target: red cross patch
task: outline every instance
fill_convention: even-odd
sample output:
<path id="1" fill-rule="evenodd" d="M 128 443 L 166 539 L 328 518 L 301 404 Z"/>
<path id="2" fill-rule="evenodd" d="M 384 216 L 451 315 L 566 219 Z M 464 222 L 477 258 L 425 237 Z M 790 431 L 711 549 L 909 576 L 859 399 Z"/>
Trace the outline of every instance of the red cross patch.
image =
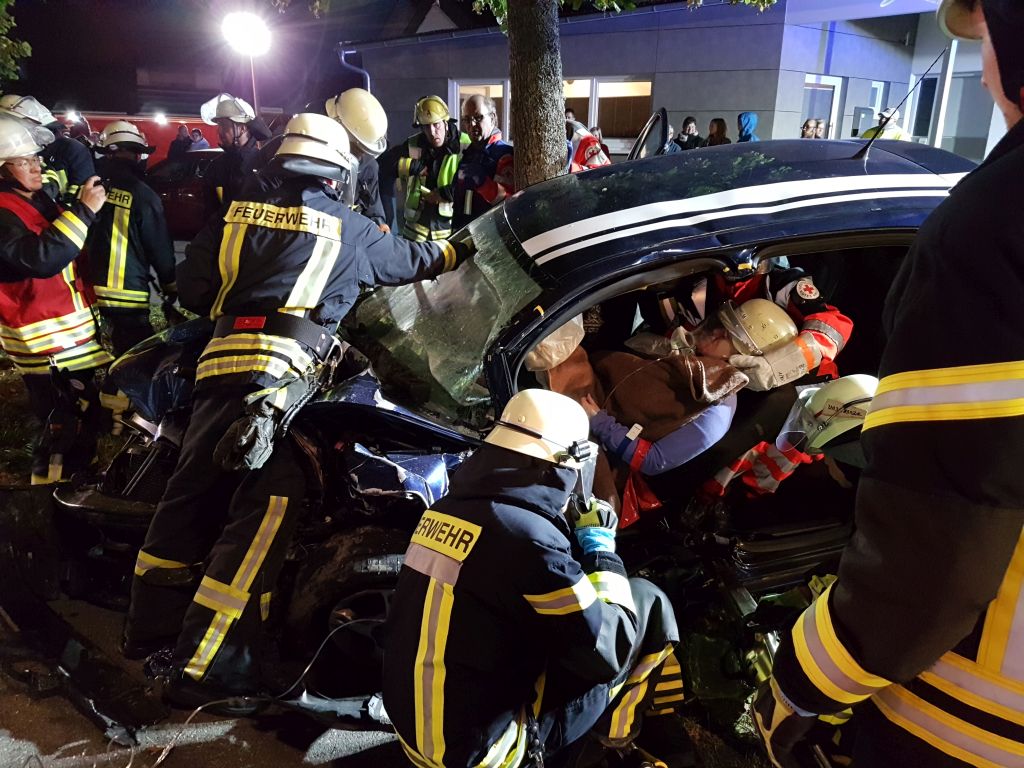
<path id="1" fill-rule="evenodd" d="M 820 294 L 812 281 L 804 279 L 806 280 L 799 280 L 796 285 L 795 288 L 797 294 L 802 300 L 807 301 L 813 300 L 819 298 Z"/>

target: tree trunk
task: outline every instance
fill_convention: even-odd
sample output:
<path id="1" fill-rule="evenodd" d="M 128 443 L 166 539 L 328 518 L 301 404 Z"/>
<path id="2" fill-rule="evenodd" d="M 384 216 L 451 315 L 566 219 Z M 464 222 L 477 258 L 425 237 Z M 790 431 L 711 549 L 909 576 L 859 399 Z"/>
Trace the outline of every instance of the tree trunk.
<path id="1" fill-rule="evenodd" d="M 515 185 L 519 189 L 561 174 L 566 164 L 566 148 L 563 93 L 558 18 L 558 0 L 509 0 L 507 21 L 510 57 L 511 102 L 514 106 L 511 115 L 512 136 L 515 146 Z"/>

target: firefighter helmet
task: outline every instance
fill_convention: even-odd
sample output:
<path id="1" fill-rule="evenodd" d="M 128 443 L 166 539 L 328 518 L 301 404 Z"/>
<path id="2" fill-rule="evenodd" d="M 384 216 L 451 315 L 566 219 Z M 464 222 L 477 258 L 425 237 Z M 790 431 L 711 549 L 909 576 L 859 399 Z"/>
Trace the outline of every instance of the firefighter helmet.
<path id="1" fill-rule="evenodd" d="M 340 123 L 326 116 L 313 113 L 301 113 L 290 119 L 286 126 L 283 139 L 275 154 L 285 168 L 295 172 L 348 182 L 353 176 L 358 163 L 351 154 L 348 134 Z"/>
<path id="2" fill-rule="evenodd" d="M 361 88 L 351 88 L 328 100 L 325 105 L 327 115 L 341 123 L 360 147 L 373 157 L 377 157 L 386 149 L 387 143 L 386 137 L 388 126 L 387 116 L 381 104 L 371 93 Z"/>
<path id="3" fill-rule="evenodd" d="M 52 113 L 32 96 L 20 96 L 13 94 L 7 94 L 0 98 L 0 110 L 7 112 L 17 117 L 25 118 L 37 124 L 45 126 L 58 122 Z"/>
<path id="4" fill-rule="evenodd" d="M 149 154 L 155 152 L 156 147 L 148 145 L 145 136 L 136 125 L 128 121 L 118 120 L 110 123 L 104 128 L 100 135 L 98 144 L 99 148 L 106 152 L 113 152 L 119 149 L 123 149 L 141 154 Z"/>
<path id="5" fill-rule="evenodd" d="M 549 390 L 539 389 L 525 389 L 514 395 L 505 407 L 499 420 L 484 441 L 528 456 L 554 463 L 576 466 L 582 458 L 578 450 L 587 443 L 590 427 L 587 414 L 577 402 L 566 396 Z"/>
<path id="6" fill-rule="evenodd" d="M 221 93 L 201 105 L 200 112 L 202 119 L 206 124 L 217 125 L 217 120 L 226 119 L 239 123 L 248 123 L 256 119 L 255 110 L 244 100 L 227 93 Z"/>
<path id="7" fill-rule="evenodd" d="M 434 95 L 430 95 L 420 99 L 415 106 L 413 127 L 416 128 L 442 122 L 447 122 L 450 118 L 450 114 L 449 109 L 445 101 L 438 96 Z"/>
<path id="8" fill-rule="evenodd" d="M 35 131 L 22 121 L 8 117 L 0 117 L 0 161 L 4 161 L 34 155 L 41 151 L 45 142 L 37 142 L 37 131 L 43 131 L 48 130 L 37 126 Z"/>
<path id="9" fill-rule="evenodd" d="M 824 446 L 850 430 L 862 427 L 869 405 L 878 389 L 879 381 L 875 376 L 863 374 L 853 374 L 829 382 L 820 387 L 808 400 L 806 407 L 814 421 L 814 426 L 808 437 L 807 449 L 811 452 L 820 452 Z"/>
<path id="10" fill-rule="evenodd" d="M 719 310 L 718 315 L 723 325 L 730 334 L 739 353 L 745 355 L 761 355 L 776 349 L 793 340 L 797 335 L 798 331 L 794 322 L 787 312 L 770 300 L 758 298 L 746 301 L 738 307 L 731 301 L 725 302 Z"/>

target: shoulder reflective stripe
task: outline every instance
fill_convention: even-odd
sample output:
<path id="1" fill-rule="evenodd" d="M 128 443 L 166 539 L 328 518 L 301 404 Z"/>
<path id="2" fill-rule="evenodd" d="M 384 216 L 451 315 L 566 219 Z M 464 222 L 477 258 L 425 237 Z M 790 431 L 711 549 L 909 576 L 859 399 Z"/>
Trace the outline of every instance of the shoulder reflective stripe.
<path id="1" fill-rule="evenodd" d="M 797 197 L 835 195 L 857 192 L 868 193 L 858 198 L 911 196 L 903 191 L 892 195 L 879 194 L 883 190 L 898 188 L 916 188 L 928 196 L 948 194 L 948 189 L 966 174 L 941 177 L 927 173 L 917 174 L 891 174 L 868 176 L 852 176 L 784 182 L 742 188 L 689 198 L 658 202 L 621 210 L 570 223 L 528 239 L 522 244 L 525 251 L 532 256 L 582 236 L 602 234 L 666 217 L 707 212 L 714 218 L 721 217 L 712 213 L 726 207 L 768 205 Z"/>
<path id="2" fill-rule="evenodd" d="M 404 565 L 441 583 L 454 586 L 457 582 L 461 567 L 461 563 L 445 555 L 416 543 L 411 543 L 405 555 Z"/>
<path id="3" fill-rule="evenodd" d="M 106 286 L 113 289 L 123 289 L 128 255 L 128 240 L 130 209 L 126 208 L 118 208 L 114 213 L 113 218 L 109 254 L 109 261 L 106 282 Z"/>
<path id="4" fill-rule="evenodd" d="M 272 545 L 282 522 L 288 506 L 288 497 L 270 496 L 266 512 L 252 541 L 224 596 L 238 596 L 244 593 L 247 601 L 253 583 Z M 195 653 L 186 666 L 184 672 L 197 680 L 201 680 L 218 651 L 235 617 L 230 613 L 213 609 L 215 614 Z M 208 583 L 205 577 L 202 583 Z"/>
<path id="5" fill-rule="evenodd" d="M 612 231 L 570 244 L 535 257 L 535 261 L 539 265 L 573 252 L 593 247 L 605 242 L 636 237 L 645 233 L 668 229 L 690 227 L 709 222 L 738 217 L 771 215 L 786 211 L 820 207 L 858 201 L 877 201 L 885 199 L 948 197 L 948 188 L 944 187 L 940 189 L 921 189 L 893 192 L 870 192 L 805 199 L 792 202 L 769 204 L 739 209 L 717 210 L 683 218 L 658 221 L 625 229 Z M 578 232 L 572 237 L 580 237 Z"/>
<path id="6" fill-rule="evenodd" d="M 265 203 L 257 203 L 245 201 L 233 202 L 224 218 L 225 223 L 251 225 L 266 228 L 300 232 L 337 240 L 341 239 L 341 219 L 324 212 L 305 206 L 284 207 Z"/>
<path id="7" fill-rule="evenodd" d="M 1024 601 L 1024 532 L 1023 530 L 995 600 L 988 606 L 979 649 L 978 662 L 982 667 L 1020 681 L 1024 681 Z"/>
<path id="8" fill-rule="evenodd" d="M 85 242 L 85 238 L 71 225 L 62 218 L 69 212 L 66 212 L 52 222 L 52 226 L 60 232 L 74 245 L 79 249 L 83 249 Z"/>
<path id="9" fill-rule="evenodd" d="M 909 692 L 901 686 L 890 686 L 875 696 L 872 700 L 887 719 L 943 752 L 971 765 L 987 768 L 1024 767 L 1024 744 L 993 734 L 952 716 Z"/>
<path id="10" fill-rule="evenodd" d="M 524 597 L 537 613 L 543 615 L 563 615 L 584 610 L 597 601 L 597 593 L 585 574 L 574 585 L 545 594 L 533 595 L 524 595 Z"/>
<path id="11" fill-rule="evenodd" d="M 247 224 L 228 224 L 223 232 L 219 254 L 219 269 L 221 281 L 221 286 L 210 313 L 211 319 L 217 319 L 222 313 L 223 304 L 233 286 L 238 274 L 241 248 L 244 242 L 247 229 Z"/>
<path id="12" fill-rule="evenodd" d="M 442 239 L 436 243 L 441 249 L 444 260 L 444 266 L 443 271 L 448 272 L 455 268 L 457 259 L 455 250 L 451 243 L 444 239 Z"/>
<path id="13" fill-rule="evenodd" d="M 673 645 L 669 644 L 659 652 L 643 656 L 632 670 L 623 687 L 624 693 L 612 711 L 608 737 L 615 744 L 629 738 L 636 722 L 636 713 L 638 707 L 644 699 L 650 682 L 651 674 L 672 652 Z"/>
<path id="14" fill-rule="evenodd" d="M 604 602 L 617 604 L 626 608 L 636 615 L 636 610 L 628 579 L 620 574 L 606 571 L 599 571 L 588 574 L 589 581 L 593 584 L 597 597 Z"/>
<path id="15" fill-rule="evenodd" d="M 293 308 L 313 309 L 318 306 L 322 295 L 340 253 L 342 244 L 339 240 L 318 236 L 311 254 L 286 301 L 286 306 Z"/>
<path id="16" fill-rule="evenodd" d="M 825 696 L 843 704 L 852 704 L 862 701 L 891 683 L 884 679 L 865 672 L 838 640 L 831 622 L 827 604 L 832 585 L 804 612 L 793 628 L 792 634 L 796 656 L 805 675 Z"/>
<path id="17" fill-rule="evenodd" d="M 983 701 L 991 702 L 999 711 L 992 712 L 1018 723 L 1024 724 L 1024 681 L 1013 680 L 984 668 L 978 664 L 954 653 L 948 652 L 927 671 L 921 675 L 923 680 L 939 688 L 952 687 L 961 693 L 953 694 L 955 698 L 962 698 L 965 693 L 970 697 L 962 699 L 979 710 L 990 711 L 987 705 L 983 706 L 974 702 Z M 1007 712 L 1013 712 L 1015 717 L 1007 717 Z M 945 681 L 942 686 L 935 681 Z"/>
<path id="18" fill-rule="evenodd" d="M 146 552 L 140 549 L 137 559 L 134 571 L 136 575 L 141 575 L 150 570 L 159 568 L 170 569 L 188 568 L 190 566 L 182 562 L 157 557 Z"/>
<path id="19" fill-rule="evenodd" d="M 216 613 L 224 613 L 232 619 L 241 618 L 249 599 L 248 593 L 242 592 L 205 575 L 193 598 L 194 602 L 208 608 Z"/>
<path id="20" fill-rule="evenodd" d="M 427 587 L 414 672 L 414 699 L 417 751 L 431 762 L 442 766 L 445 750 L 444 727 L 444 687 L 446 671 L 444 658 L 454 598 L 452 587 L 431 579 Z"/>

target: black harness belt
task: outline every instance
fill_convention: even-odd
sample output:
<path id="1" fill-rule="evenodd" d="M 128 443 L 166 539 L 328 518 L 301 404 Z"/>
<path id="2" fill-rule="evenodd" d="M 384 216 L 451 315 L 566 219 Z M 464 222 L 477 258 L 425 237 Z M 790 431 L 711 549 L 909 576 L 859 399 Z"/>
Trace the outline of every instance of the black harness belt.
<path id="1" fill-rule="evenodd" d="M 282 313 L 272 313 L 267 315 L 239 316 L 224 315 L 217 320 L 214 331 L 214 337 L 223 337 L 238 333 L 260 333 L 288 338 L 298 342 L 311 349 L 320 362 L 325 361 L 336 342 L 334 335 L 321 325 L 304 318 Z"/>

